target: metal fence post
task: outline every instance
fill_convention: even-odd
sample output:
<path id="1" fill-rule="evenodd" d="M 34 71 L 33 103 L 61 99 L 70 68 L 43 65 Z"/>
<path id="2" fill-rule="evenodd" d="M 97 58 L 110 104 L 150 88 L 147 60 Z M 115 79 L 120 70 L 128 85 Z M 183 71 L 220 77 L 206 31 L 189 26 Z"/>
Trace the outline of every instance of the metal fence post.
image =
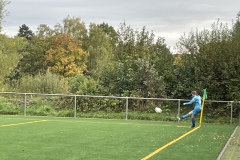
<path id="1" fill-rule="evenodd" d="M 239 127 L 240 125 L 240 107 L 239 109 Z"/>
<path id="2" fill-rule="evenodd" d="M 231 115 L 230 124 L 232 124 L 233 112 L 233 101 L 231 101 Z"/>
<path id="3" fill-rule="evenodd" d="M 177 117 L 180 117 L 180 98 L 178 101 L 178 112 Z M 178 123 L 180 121 L 178 118 Z"/>
<path id="4" fill-rule="evenodd" d="M 26 116 L 26 100 L 27 102 L 26 92 L 24 95 L 24 116 Z"/>
<path id="5" fill-rule="evenodd" d="M 240 125 L 240 106 L 238 106 L 239 116 L 239 127 Z M 239 101 L 239 103 L 240 103 L 240 102 Z"/>
<path id="6" fill-rule="evenodd" d="M 126 120 L 128 120 L 128 98 L 126 98 Z"/>
<path id="7" fill-rule="evenodd" d="M 74 97 L 74 118 L 76 118 L 76 94 Z"/>

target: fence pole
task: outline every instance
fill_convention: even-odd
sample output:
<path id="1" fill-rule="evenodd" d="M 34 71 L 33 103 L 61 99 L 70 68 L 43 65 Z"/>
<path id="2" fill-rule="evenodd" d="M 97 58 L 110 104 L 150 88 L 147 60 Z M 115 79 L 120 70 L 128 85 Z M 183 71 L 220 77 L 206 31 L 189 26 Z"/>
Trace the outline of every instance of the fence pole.
<path id="1" fill-rule="evenodd" d="M 180 117 L 180 98 L 178 101 L 178 112 L 177 117 Z M 178 123 L 180 121 L 178 118 Z"/>
<path id="2" fill-rule="evenodd" d="M 76 118 L 76 94 L 74 97 L 74 118 Z"/>
<path id="3" fill-rule="evenodd" d="M 239 109 L 239 127 L 240 125 L 240 107 Z"/>
<path id="4" fill-rule="evenodd" d="M 24 95 L 24 116 L 26 116 L 26 100 L 27 102 L 26 92 Z"/>
<path id="5" fill-rule="evenodd" d="M 238 106 L 239 116 L 239 127 L 240 125 L 240 106 Z M 240 103 L 240 102 L 239 101 L 239 103 Z"/>
<path id="6" fill-rule="evenodd" d="M 232 124 L 233 111 L 233 101 L 231 101 L 231 115 L 230 124 Z"/>
<path id="7" fill-rule="evenodd" d="M 126 120 L 128 120 L 128 98 L 126 98 Z"/>

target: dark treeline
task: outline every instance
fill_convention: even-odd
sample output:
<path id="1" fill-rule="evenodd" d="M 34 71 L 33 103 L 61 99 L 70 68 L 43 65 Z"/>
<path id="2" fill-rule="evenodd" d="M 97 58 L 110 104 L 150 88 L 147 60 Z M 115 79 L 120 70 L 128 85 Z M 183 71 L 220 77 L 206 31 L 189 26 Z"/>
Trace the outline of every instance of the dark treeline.
<path id="1" fill-rule="evenodd" d="M 87 27 L 81 19 L 69 16 L 62 20 L 62 24 L 56 24 L 53 29 L 44 24 L 39 25 L 36 32 L 33 32 L 26 24 L 20 25 L 18 34 L 14 37 L 8 37 L 2 33 L 0 36 L 0 86 L 2 91 L 38 92 L 51 93 L 68 93 L 121 96 L 146 97 L 185 98 L 190 98 L 190 94 L 192 90 L 197 90 L 201 96 L 203 88 L 207 88 L 209 99 L 220 100 L 240 100 L 240 36 L 240 15 L 238 15 L 231 28 L 219 22 L 213 23 L 211 29 L 205 29 L 201 31 L 195 30 L 181 36 L 176 46 L 175 55 L 171 52 L 165 43 L 164 38 L 155 36 L 153 32 L 149 32 L 144 26 L 141 31 L 136 31 L 124 22 L 119 25 L 118 29 L 115 29 L 107 23 L 97 24 L 92 23 Z"/>

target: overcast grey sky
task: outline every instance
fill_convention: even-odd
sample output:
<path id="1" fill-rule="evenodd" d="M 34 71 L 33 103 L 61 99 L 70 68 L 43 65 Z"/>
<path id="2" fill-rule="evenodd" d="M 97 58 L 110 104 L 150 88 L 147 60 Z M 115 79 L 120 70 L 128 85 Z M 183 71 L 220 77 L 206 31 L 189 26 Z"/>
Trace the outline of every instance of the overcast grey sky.
<path id="1" fill-rule="evenodd" d="M 240 9 L 240 0 L 11 0 L 11 3 L 5 7 L 11 14 L 5 18 L 3 24 L 3 32 L 11 36 L 16 35 L 21 25 L 26 24 L 32 31 L 36 32 L 36 28 L 41 24 L 46 24 L 52 28 L 55 24 L 63 22 L 61 21 L 68 16 L 80 18 L 86 25 L 87 28 L 90 23 L 95 23 L 99 24 L 103 22 L 107 23 L 117 29 L 120 23 L 124 21 L 135 30 L 140 30 L 145 26 L 148 31 L 152 31 L 157 36 L 164 37 L 168 46 L 174 46 L 184 32 L 187 33 L 197 28 L 201 30 L 205 28 L 210 29 L 212 24 L 219 19 L 220 22 L 227 23 L 231 28 L 232 22 L 236 20 L 236 16 Z"/>

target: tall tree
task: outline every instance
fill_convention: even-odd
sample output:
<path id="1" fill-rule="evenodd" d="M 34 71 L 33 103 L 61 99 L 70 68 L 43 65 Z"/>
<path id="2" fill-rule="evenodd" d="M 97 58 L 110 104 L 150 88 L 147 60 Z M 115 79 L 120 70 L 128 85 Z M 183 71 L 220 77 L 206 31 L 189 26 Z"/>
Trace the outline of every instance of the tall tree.
<path id="1" fill-rule="evenodd" d="M 107 38 L 108 36 L 113 47 L 116 46 L 118 38 L 118 35 L 114 28 L 114 27 L 111 26 L 106 23 L 101 23 L 103 24 L 99 24 L 98 27 L 100 27 L 107 36 Z"/>
<path id="2" fill-rule="evenodd" d="M 44 66 L 45 57 L 45 53 L 49 50 L 49 43 L 51 42 L 47 41 L 48 40 L 34 38 L 31 43 L 32 44 L 28 45 L 27 51 L 23 52 L 22 54 L 23 56 L 19 63 L 19 71 L 21 75 L 25 74 L 34 75 L 38 74 L 40 72 L 45 72 L 46 70 L 46 66 Z"/>
<path id="3" fill-rule="evenodd" d="M 239 63 L 240 59 L 240 12 L 238 12 L 236 20 L 233 26 L 233 29 L 231 33 L 231 40 L 229 44 L 229 51 L 231 54 L 231 56 L 229 56 L 229 60 L 228 67 L 229 68 L 227 72 L 229 73 L 229 77 L 230 83 L 229 81 L 228 87 L 231 98 L 231 100 L 239 100 L 240 98 L 240 93 L 239 89 L 240 85 L 240 67 Z"/>
<path id="4" fill-rule="evenodd" d="M 79 18 L 72 17 L 72 19 L 69 15 L 68 17 L 64 18 L 62 24 L 59 23 L 54 26 L 56 34 L 57 33 L 67 34 L 71 35 L 74 39 L 81 40 L 83 43 L 87 35 L 87 30 L 84 22 Z"/>
<path id="5" fill-rule="evenodd" d="M 118 31 L 119 37 L 116 46 L 116 51 L 115 56 L 116 60 L 116 64 L 113 69 L 109 71 L 105 71 L 101 79 L 102 84 L 109 87 L 112 93 L 117 94 L 125 93 L 129 96 L 155 97 L 161 97 L 165 96 L 165 87 L 164 78 L 162 78 L 166 75 L 162 72 L 161 67 L 169 68 L 165 65 L 172 64 L 173 60 L 168 63 L 164 61 L 171 59 L 172 56 L 163 41 L 160 37 L 155 44 L 155 36 L 153 33 L 149 33 L 145 28 L 140 32 L 132 30 L 131 27 L 123 23 Z M 156 61 L 158 63 L 156 66 Z"/>
<path id="6" fill-rule="evenodd" d="M 134 58 L 135 51 L 135 47 L 136 33 L 133 29 L 124 22 L 125 23 L 121 23 L 118 30 L 117 31 L 118 36 L 118 40 L 116 44 L 117 48 L 116 49 L 115 55 L 116 59 L 122 61 L 120 60 L 125 60 L 130 58 Z"/>
<path id="7" fill-rule="evenodd" d="M 165 87 L 165 95 L 172 98 L 172 91 L 174 87 L 173 87 L 171 82 L 173 82 L 174 78 L 173 74 L 174 60 L 174 56 L 167 47 L 165 43 L 164 38 L 158 37 L 155 43 L 152 44 L 150 48 L 149 46 L 150 59 L 150 63 L 156 70 L 159 76 L 161 76 L 166 84 Z"/>
<path id="8" fill-rule="evenodd" d="M 45 61 L 45 57 L 44 56 L 46 51 L 49 49 L 50 37 L 45 38 L 38 34 L 35 36 L 31 30 L 30 31 L 29 27 L 24 24 L 19 30 L 18 37 L 25 37 L 28 42 L 28 44 L 22 49 L 17 52 L 22 56 L 18 64 L 8 77 L 9 77 L 10 80 L 19 80 L 22 76 L 27 74 L 32 76 L 37 74 L 40 72 L 44 72 L 46 69 L 43 63 Z"/>
<path id="9" fill-rule="evenodd" d="M 69 34 L 59 34 L 55 36 L 54 36 L 51 43 L 50 48 L 46 53 L 45 59 L 45 63 L 47 67 L 51 72 L 60 74 L 60 75 L 68 77 L 76 75 L 83 72 L 86 68 L 87 58 L 89 54 L 89 53 L 82 50 L 80 41 L 76 40 Z"/>
<path id="10" fill-rule="evenodd" d="M 213 24 L 211 30 L 204 30 L 200 32 L 196 31 L 197 32 L 190 32 L 189 37 L 181 37 L 180 46 L 181 46 L 180 50 L 183 55 L 181 57 L 181 62 L 177 66 L 175 73 L 178 75 L 177 79 L 179 80 L 176 88 L 176 92 L 183 93 L 187 93 L 194 89 L 200 91 L 204 88 L 208 88 L 208 91 L 212 93 L 209 97 L 213 99 L 225 100 L 229 100 L 229 95 L 230 95 L 228 87 L 230 74 L 229 73 L 229 69 L 231 62 L 229 58 L 233 56 L 230 50 L 230 45 L 231 38 L 230 29 L 225 25 L 218 22 Z M 215 91 L 217 87 L 217 92 Z"/>
<path id="11" fill-rule="evenodd" d="M 89 36 L 87 41 L 86 42 L 87 46 L 88 44 L 88 49 L 89 54 L 87 67 L 88 71 L 90 71 L 93 77 L 97 79 L 100 77 L 101 73 L 102 72 L 103 72 L 107 69 L 113 65 L 113 58 L 112 47 L 110 39 L 100 27 L 95 24 L 91 23 L 89 26 Z"/>
<path id="12" fill-rule="evenodd" d="M 4 80 L 17 65 L 19 60 L 21 57 L 21 56 L 18 52 L 18 51 L 23 49 L 27 43 L 22 39 L 18 37 L 10 38 L 6 37 L 8 36 L 2 35 L 0 34 L 0 72 L 0 87 L 4 86 L 3 85 Z"/>
<path id="13" fill-rule="evenodd" d="M 29 41 L 33 40 L 32 39 L 34 34 L 33 33 L 30 29 L 26 24 L 23 24 L 23 25 L 19 27 L 18 37 L 19 36 L 20 37 L 24 37 Z"/>
<path id="14" fill-rule="evenodd" d="M 38 39 L 42 39 L 51 38 L 54 34 L 54 30 L 50 28 L 50 27 L 45 24 L 40 24 L 37 29 L 36 37 L 40 38 Z"/>
<path id="15" fill-rule="evenodd" d="M 11 2 L 7 0 L 0 0 L 0 34 L 2 30 L 2 24 L 4 17 L 8 15 L 10 13 L 8 11 L 4 9 L 6 5 L 7 5 Z"/>

